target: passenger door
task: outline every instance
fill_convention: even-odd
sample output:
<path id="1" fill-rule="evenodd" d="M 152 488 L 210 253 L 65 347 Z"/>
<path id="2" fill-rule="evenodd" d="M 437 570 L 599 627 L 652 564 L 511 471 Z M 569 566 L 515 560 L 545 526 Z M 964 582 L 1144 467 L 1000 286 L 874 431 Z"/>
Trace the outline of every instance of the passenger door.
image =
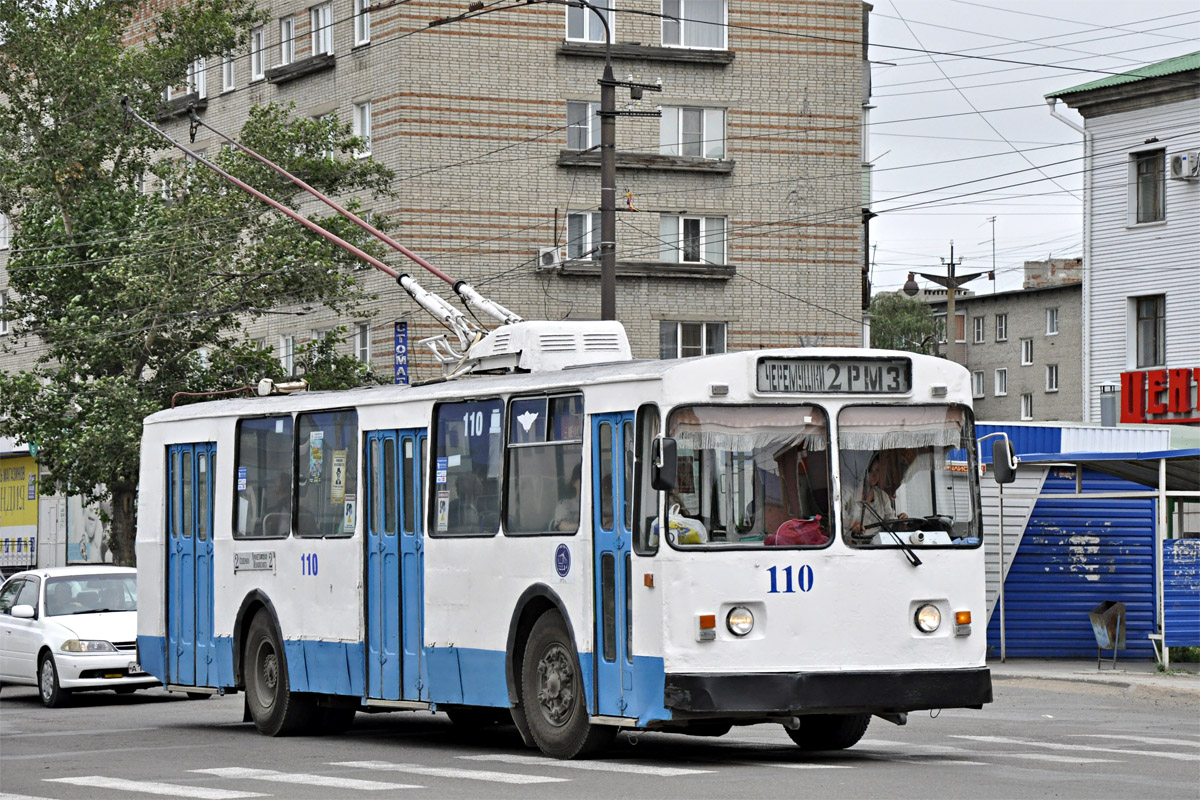
<path id="1" fill-rule="evenodd" d="M 596 684 L 594 715 L 625 716 L 632 703 L 633 679 L 632 630 L 630 575 L 632 542 L 632 462 L 634 450 L 634 413 L 592 415 L 592 476 L 594 559 L 595 646 Z"/>
<path id="2" fill-rule="evenodd" d="M 215 443 L 169 445 L 167 455 L 167 499 L 168 531 L 167 596 L 168 682 L 185 686 L 210 686 L 215 675 L 215 644 L 213 634 L 213 481 L 216 447 Z"/>

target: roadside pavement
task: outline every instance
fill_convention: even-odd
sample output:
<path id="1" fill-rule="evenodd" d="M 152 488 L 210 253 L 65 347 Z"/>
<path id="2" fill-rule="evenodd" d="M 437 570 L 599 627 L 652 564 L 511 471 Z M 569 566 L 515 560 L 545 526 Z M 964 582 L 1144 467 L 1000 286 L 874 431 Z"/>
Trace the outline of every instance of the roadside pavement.
<path id="1" fill-rule="evenodd" d="M 1003 663 L 996 657 L 986 662 L 994 681 L 1025 680 L 1029 679 L 1094 683 L 1111 686 L 1115 689 L 1149 689 L 1194 694 L 1200 699 L 1200 664 L 1172 662 L 1172 672 L 1161 672 L 1154 660 L 1122 660 L 1119 656 L 1114 670 L 1111 655 L 1102 661 L 1100 670 L 1095 659 L 1051 659 L 1009 658 Z"/>

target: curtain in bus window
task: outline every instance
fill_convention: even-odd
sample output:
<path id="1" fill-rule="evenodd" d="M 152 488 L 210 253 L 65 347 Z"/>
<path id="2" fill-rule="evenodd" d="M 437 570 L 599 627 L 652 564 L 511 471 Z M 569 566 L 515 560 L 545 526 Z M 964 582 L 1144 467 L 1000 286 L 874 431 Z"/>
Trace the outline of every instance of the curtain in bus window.
<path id="1" fill-rule="evenodd" d="M 503 402 L 498 399 L 443 404 L 437 408 L 435 427 L 434 501 L 430 508 L 431 517 L 429 530 L 436 535 L 495 533 L 499 529 L 500 513 L 499 495 L 502 466 Z"/>
<path id="2" fill-rule="evenodd" d="M 671 418 L 671 434 L 681 444 L 696 449 L 711 449 L 751 451 L 766 447 L 785 447 L 803 445 L 808 451 L 824 450 L 826 446 L 826 430 L 823 413 L 815 416 L 808 407 L 793 407 L 784 409 L 733 407 L 691 407 L 676 411 Z"/>
<path id="3" fill-rule="evenodd" d="M 302 537 L 332 537 L 349 536 L 354 533 L 357 517 L 357 413 L 350 410 L 299 415 L 297 422 L 296 455 L 297 473 L 297 511 L 295 525 L 296 535 Z"/>
<path id="4" fill-rule="evenodd" d="M 235 468 L 236 524 L 234 532 L 235 538 L 287 536 L 291 529 L 293 489 L 292 470 L 292 441 L 293 423 L 290 416 L 240 420 L 238 426 L 237 464 Z"/>
<path id="5" fill-rule="evenodd" d="M 917 407 L 889 407 L 847 408 L 839 418 L 839 444 L 843 449 L 866 450 L 879 450 L 891 448 L 941 447 L 962 448 L 964 419 L 958 409 L 943 406 Z"/>

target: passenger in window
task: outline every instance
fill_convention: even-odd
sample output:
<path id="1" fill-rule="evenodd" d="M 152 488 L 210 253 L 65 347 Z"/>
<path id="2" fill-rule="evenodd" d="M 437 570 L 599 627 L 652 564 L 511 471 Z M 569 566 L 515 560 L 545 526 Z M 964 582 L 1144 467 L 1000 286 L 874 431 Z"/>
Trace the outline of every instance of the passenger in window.
<path id="1" fill-rule="evenodd" d="M 845 503 L 844 516 L 851 534 L 858 535 L 886 520 L 901 518 L 907 518 L 907 513 L 897 511 L 894 493 L 900 481 L 889 491 L 886 485 L 886 479 L 889 469 L 886 465 L 894 456 L 888 451 L 875 454 L 871 460 L 864 478 L 860 491 L 850 496 Z"/>
<path id="2" fill-rule="evenodd" d="M 575 532 L 579 526 L 581 486 L 581 465 L 576 465 L 571 474 L 568 488 L 565 495 L 560 494 L 561 498 L 556 506 L 552 523 L 552 530 Z"/>

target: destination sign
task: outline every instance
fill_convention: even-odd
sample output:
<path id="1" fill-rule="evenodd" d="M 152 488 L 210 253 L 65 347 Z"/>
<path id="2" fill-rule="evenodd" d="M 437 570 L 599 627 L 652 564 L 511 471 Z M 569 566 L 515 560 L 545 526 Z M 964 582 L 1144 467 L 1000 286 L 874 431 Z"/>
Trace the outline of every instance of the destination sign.
<path id="1" fill-rule="evenodd" d="M 826 358 L 796 359 L 764 358 L 759 360 L 757 367 L 757 389 L 761 392 L 800 393 L 907 394 L 911 389 L 911 360 L 903 358 L 888 359 Z"/>

